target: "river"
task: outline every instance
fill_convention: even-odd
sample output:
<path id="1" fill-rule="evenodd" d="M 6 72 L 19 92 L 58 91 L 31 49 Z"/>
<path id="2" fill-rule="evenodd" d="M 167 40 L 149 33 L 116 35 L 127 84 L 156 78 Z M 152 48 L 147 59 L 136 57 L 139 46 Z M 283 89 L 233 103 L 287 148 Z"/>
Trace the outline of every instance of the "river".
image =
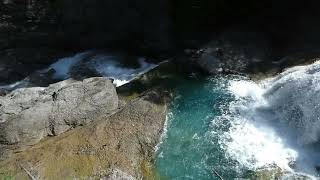
<path id="1" fill-rule="evenodd" d="M 155 163 L 155 172 L 160 179 L 218 179 L 222 177 L 226 179 L 245 178 L 254 179 L 256 173 L 266 172 L 266 179 L 294 179 L 301 177 L 308 179 L 316 179 L 320 177 L 316 169 L 320 163 L 319 150 L 320 124 L 320 61 L 310 65 L 293 67 L 275 77 L 255 82 L 245 77 L 237 76 L 222 76 L 206 78 L 190 78 L 176 87 L 176 96 L 171 104 L 167 122 L 167 129 L 158 148 Z"/>

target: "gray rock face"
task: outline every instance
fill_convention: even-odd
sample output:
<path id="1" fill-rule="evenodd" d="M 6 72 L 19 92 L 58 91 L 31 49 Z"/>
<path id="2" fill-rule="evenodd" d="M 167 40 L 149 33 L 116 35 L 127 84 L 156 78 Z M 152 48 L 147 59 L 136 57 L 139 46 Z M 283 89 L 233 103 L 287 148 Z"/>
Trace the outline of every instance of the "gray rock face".
<path id="1" fill-rule="evenodd" d="M 109 80 L 102 78 L 92 78 L 82 81 L 68 80 L 53 84 L 46 88 L 37 87 L 33 88 L 18 89 L 3 97 L 0 97 L 0 144 L 5 144 L 9 145 L 14 144 L 28 145 L 38 143 L 43 137 L 57 135 L 62 133 L 77 126 L 85 125 L 94 121 L 101 116 L 108 115 L 118 108 L 118 97 L 114 86 Z"/>
<path id="2" fill-rule="evenodd" d="M 155 147 L 159 142 L 161 134 L 165 123 L 167 112 L 167 104 L 170 97 L 167 91 L 159 89 L 149 91 L 130 101 L 126 105 L 111 116 L 98 118 L 94 123 L 42 141 L 37 144 L 22 151 L 17 152 L 4 161 L 0 161 L 0 169 L 1 175 L 8 175 L 13 176 L 17 179 L 29 179 L 27 171 L 32 173 L 33 177 L 40 177 L 40 179 L 65 179 L 71 177 L 74 179 L 112 179 L 116 180 L 153 179 L 152 174 L 152 162 L 154 155 Z M 22 167 L 28 170 L 25 172 Z"/>

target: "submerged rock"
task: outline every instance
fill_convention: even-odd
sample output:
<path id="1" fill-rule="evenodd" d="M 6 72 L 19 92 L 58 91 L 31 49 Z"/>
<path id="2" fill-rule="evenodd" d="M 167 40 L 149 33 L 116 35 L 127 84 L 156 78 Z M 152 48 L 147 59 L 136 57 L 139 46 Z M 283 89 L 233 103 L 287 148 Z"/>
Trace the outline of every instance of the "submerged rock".
<path id="1" fill-rule="evenodd" d="M 151 161 L 153 158 L 154 148 L 159 141 L 166 118 L 166 94 L 159 90 L 157 91 L 153 90 L 131 101 L 116 113 L 108 117 L 103 117 L 90 125 L 73 130 L 59 136 L 47 139 L 32 147 L 23 152 L 18 152 L 8 159 L 4 161 L 0 162 L 0 176 L 6 176 L 18 179 L 27 179 L 31 176 L 42 179 L 64 179 L 68 178 L 79 179 L 141 179 L 149 175 L 151 168 Z"/>
<path id="2" fill-rule="evenodd" d="M 280 168 L 276 167 L 267 167 L 269 168 L 264 168 L 258 169 L 254 171 L 249 171 L 245 177 L 246 178 L 251 179 L 264 180 L 277 179 L 281 179 L 284 173 Z"/>
<path id="3" fill-rule="evenodd" d="M 55 136 L 78 126 L 89 124 L 97 120 L 101 116 L 105 116 L 118 109 L 118 97 L 114 86 L 109 79 L 101 78 L 91 78 L 80 81 L 68 80 L 53 84 L 46 88 L 39 87 L 18 89 L 0 98 L 0 145 L 13 145 L 17 146 L 26 145 L 32 145 L 38 142 L 46 136 Z"/>

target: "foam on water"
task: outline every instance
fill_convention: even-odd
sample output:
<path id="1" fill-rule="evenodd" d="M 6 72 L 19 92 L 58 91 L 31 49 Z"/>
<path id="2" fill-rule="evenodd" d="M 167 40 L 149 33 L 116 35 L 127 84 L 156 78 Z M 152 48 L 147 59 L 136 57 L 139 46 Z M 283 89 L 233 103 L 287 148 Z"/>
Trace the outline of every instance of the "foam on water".
<path id="1" fill-rule="evenodd" d="M 158 152 L 160 148 L 160 147 L 163 143 L 166 137 L 167 137 L 168 125 L 170 116 L 172 116 L 172 113 L 169 112 L 166 116 L 166 119 L 164 124 L 163 131 L 160 138 L 159 142 L 154 149 L 156 153 L 157 152 Z"/>
<path id="2" fill-rule="evenodd" d="M 275 165 L 286 171 L 308 173 L 306 174 L 317 175 L 315 167 L 320 165 L 319 145 L 320 127 L 320 62 L 316 62 L 307 66 L 300 66 L 289 69 L 274 78 L 269 79 L 256 83 L 247 79 L 241 79 L 231 80 L 228 90 L 234 95 L 235 99 L 229 106 L 227 112 L 213 120 L 214 124 L 223 118 L 230 123 L 230 129 L 222 135 L 219 142 L 226 152 L 226 156 L 237 161 L 243 166 L 252 170 Z"/>
<path id="3" fill-rule="evenodd" d="M 114 80 L 113 83 L 117 86 L 121 86 L 131 81 L 138 76 L 145 73 L 154 68 L 158 65 L 150 63 L 147 63 L 145 58 L 139 58 L 138 60 L 140 67 L 138 68 L 132 68 L 124 67 L 119 61 L 119 57 L 107 54 L 97 54 L 93 56 L 89 57 L 89 54 L 93 55 L 93 53 L 88 51 L 81 53 L 75 55 L 75 56 L 63 58 L 59 60 L 55 63 L 49 66 L 50 68 L 55 70 L 54 78 L 57 79 L 61 79 L 61 80 L 70 78 L 70 72 L 73 67 L 79 66 L 88 66 L 87 68 L 91 69 L 95 71 L 102 76 L 110 78 Z M 83 63 L 80 65 L 80 62 L 88 61 L 90 63 Z"/>
<path id="4" fill-rule="evenodd" d="M 70 77 L 70 72 L 71 68 L 84 59 L 89 53 L 90 52 L 82 52 L 84 53 L 79 53 L 73 56 L 69 57 L 67 57 L 60 59 L 56 62 L 52 64 L 48 67 L 55 70 L 54 78 L 57 79 L 66 79 Z"/>
<path id="5" fill-rule="evenodd" d="M 282 169 L 288 171 L 293 171 L 289 166 L 290 162 L 296 160 L 298 153 L 294 150 L 290 148 L 286 147 L 281 138 L 276 135 L 272 130 L 264 127 L 256 127 L 254 124 L 248 123 L 241 124 L 244 122 L 240 120 L 238 122 L 234 122 L 233 126 L 231 130 L 226 136 L 231 141 L 224 142 L 226 147 L 226 153 L 232 158 L 236 160 L 249 169 L 254 170 L 268 166 L 272 165 L 276 165 Z M 237 125 L 234 124 L 237 123 Z"/>
<path id="6" fill-rule="evenodd" d="M 298 155 L 298 152 L 288 147 L 272 128 L 264 125 L 256 121 L 253 121 L 252 117 L 260 115 L 253 111 L 257 107 L 267 106 L 267 102 L 263 96 L 265 90 L 257 84 L 248 80 L 232 80 L 228 89 L 235 97 L 236 101 L 230 104 L 229 109 L 229 113 L 222 116 L 231 122 L 231 127 L 229 131 L 225 133 L 221 139 L 220 143 L 225 147 L 226 153 L 229 157 L 238 161 L 242 165 L 252 170 L 254 170 L 271 165 L 276 165 L 284 170 L 291 171 L 293 170 L 288 165 L 293 161 L 295 161 Z"/>
<path id="7" fill-rule="evenodd" d="M 84 74 L 84 77 L 90 77 L 93 75 L 89 72 L 94 72 L 96 76 L 101 76 L 106 77 L 112 79 L 114 84 L 118 87 L 128 83 L 137 77 L 149 71 L 158 66 L 157 64 L 148 63 L 145 58 L 141 57 L 136 59 L 140 67 L 126 67 L 120 63 L 122 57 L 114 55 L 103 53 L 96 53 L 93 51 L 84 51 L 86 52 L 79 53 L 72 56 L 59 59 L 54 63 L 49 66 L 50 67 L 34 72 L 35 76 L 46 76 L 48 71 L 52 69 L 55 71 L 52 78 L 59 81 L 68 79 L 73 77 L 78 71 Z M 5 85 L 0 85 L 0 89 L 10 90 L 9 91 L 20 88 L 30 85 L 28 76 L 24 80 L 16 82 L 11 84 Z"/>
<path id="8" fill-rule="evenodd" d="M 261 100 L 264 92 L 264 89 L 260 88 L 259 85 L 251 81 L 245 80 L 235 80 L 231 82 L 229 87 L 228 88 L 229 91 L 233 93 L 236 97 L 237 98 L 242 98 L 249 97 L 254 99 L 255 100 Z"/>
<path id="9" fill-rule="evenodd" d="M 138 68 L 129 68 L 123 67 L 117 60 L 115 56 L 96 55 L 92 61 L 92 64 L 96 71 L 102 75 L 110 78 L 113 79 L 116 86 L 120 86 L 129 82 L 139 75 L 143 74 L 156 67 L 157 65 L 149 63 L 147 63 L 145 58 L 140 58 L 138 59 L 140 67 Z"/>

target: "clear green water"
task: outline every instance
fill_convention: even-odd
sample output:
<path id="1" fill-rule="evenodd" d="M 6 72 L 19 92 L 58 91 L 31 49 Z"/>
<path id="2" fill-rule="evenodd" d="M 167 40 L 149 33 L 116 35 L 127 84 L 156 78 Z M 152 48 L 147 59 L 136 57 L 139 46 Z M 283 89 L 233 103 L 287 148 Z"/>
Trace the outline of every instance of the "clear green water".
<path id="1" fill-rule="evenodd" d="M 193 179 L 201 180 L 212 179 L 220 179 L 215 175 L 214 170 L 226 179 L 232 179 L 240 175 L 236 170 L 236 162 L 231 161 L 226 158 L 223 150 L 218 143 L 218 137 L 211 133 L 212 125 L 212 120 L 217 116 L 221 115 L 223 108 L 233 99 L 227 92 L 223 81 L 227 81 L 223 78 L 213 79 L 198 79 L 195 78 L 179 84 L 176 89 L 176 96 L 172 103 L 169 111 L 167 132 L 159 149 L 155 163 L 155 169 L 160 179 L 180 180 Z M 223 131 L 227 131 L 228 127 L 226 122 L 225 126 L 216 127 Z"/>

